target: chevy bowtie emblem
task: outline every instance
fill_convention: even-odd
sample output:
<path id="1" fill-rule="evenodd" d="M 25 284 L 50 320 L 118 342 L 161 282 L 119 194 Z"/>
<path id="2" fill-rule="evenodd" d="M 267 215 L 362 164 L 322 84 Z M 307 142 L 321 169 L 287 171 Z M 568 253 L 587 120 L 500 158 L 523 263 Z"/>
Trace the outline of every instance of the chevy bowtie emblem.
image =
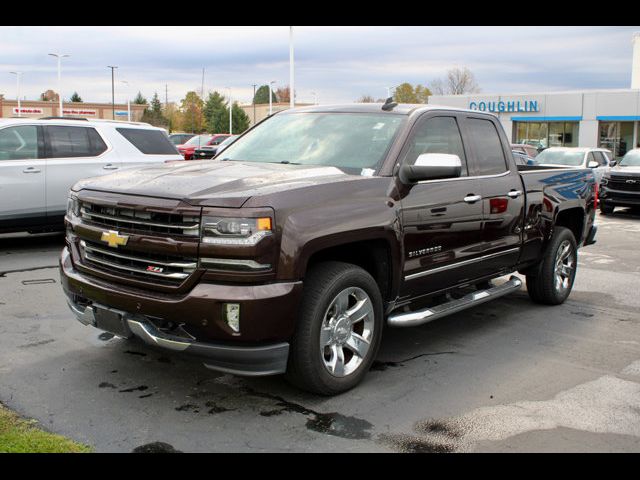
<path id="1" fill-rule="evenodd" d="M 634 184 L 636 183 L 636 180 L 630 179 L 625 181 L 627 182 L 625 183 Z"/>
<path id="2" fill-rule="evenodd" d="M 118 246 L 122 246 L 126 245 L 129 237 L 125 235 L 121 235 L 116 231 L 110 231 L 112 230 L 106 232 L 102 232 L 101 239 L 102 241 L 107 242 L 110 247 L 118 248 Z"/>

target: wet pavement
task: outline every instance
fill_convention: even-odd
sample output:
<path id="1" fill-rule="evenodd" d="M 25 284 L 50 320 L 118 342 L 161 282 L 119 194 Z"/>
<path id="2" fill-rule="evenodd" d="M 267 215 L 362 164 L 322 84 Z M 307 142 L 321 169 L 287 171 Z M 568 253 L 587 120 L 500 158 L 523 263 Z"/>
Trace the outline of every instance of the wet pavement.
<path id="1" fill-rule="evenodd" d="M 531 304 L 525 290 L 415 329 L 386 329 L 380 354 L 364 382 L 352 391 L 330 399 L 299 392 L 280 377 L 246 379 L 207 370 L 197 360 L 117 338 L 78 323 L 69 312 L 60 287 L 56 261 L 64 239 L 59 235 L 0 238 L 0 401 L 21 414 L 38 420 L 42 427 L 92 445 L 98 451 L 112 452 L 149 451 L 175 452 L 231 451 L 440 452 L 493 451 L 640 451 L 640 248 L 640 216 L 621 209 L 613 216 L 599 217 L 598 243 L 581 251 L 577 281 L 570 299 L 561 306 L 551 307 Z"/>

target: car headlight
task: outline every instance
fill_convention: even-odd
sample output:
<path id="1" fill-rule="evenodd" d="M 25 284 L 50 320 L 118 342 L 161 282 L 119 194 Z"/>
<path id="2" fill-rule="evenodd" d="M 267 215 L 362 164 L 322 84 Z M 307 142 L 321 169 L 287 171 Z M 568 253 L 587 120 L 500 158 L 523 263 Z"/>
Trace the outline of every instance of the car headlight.
<path id="1" fill-rule="evenodd" d="M 72 194 L 68 197 L 67 206 L 67 216 L 71 217 L 74 216 L 78 217 L 80 214 L 80 203 L 78 200 L 77 196 L 76 196 Z"/>
<path id="2" fill-rule="evenodd" d="M 272 220 L 270 217 L 248 218 L 230 218 L 203 216 L 202 223 L 202 243 L 225 245 L 245 245 L 250 246 L 255 245 L 264 238 L 272 234 Z"/>

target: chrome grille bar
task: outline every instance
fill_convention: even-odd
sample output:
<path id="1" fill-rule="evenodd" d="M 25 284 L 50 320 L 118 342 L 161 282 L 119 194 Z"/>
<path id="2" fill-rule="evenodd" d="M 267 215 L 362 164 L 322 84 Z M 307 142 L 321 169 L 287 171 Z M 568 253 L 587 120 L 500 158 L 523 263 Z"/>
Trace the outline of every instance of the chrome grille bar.
<path id="1" fill-rule="evenodd" d="M 94 251 L 106 255 L 128 260 L 144 263 L 151 263 L 168 267 L 188 269 L 195 269 L 197 266 L 197 262 L 166 262 L 153 259 L 148 259 L 126 255 L 107 250 L 102 249 L 87 245 L 85 241 L 81 241 L 82 246 L 86 252 L 92 252 Z"/>

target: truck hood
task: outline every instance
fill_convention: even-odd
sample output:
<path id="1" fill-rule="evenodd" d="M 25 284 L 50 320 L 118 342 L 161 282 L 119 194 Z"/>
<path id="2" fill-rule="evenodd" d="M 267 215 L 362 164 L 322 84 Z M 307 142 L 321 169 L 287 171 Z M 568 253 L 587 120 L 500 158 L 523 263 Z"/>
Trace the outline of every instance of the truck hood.
<path id="1" fill-rule="evenodd" d="M 87 190 L 176 199 L 198 206 L 227 207 L 240 207 L 251 197 L 326 183 L 359 179 L 361 176 L 349 175 L 334 167 L 292 165 L 268 163 L 227 161 L 195 161 L 158 164 L 147 167 L 131 169 L 108 175 L 82 180 L 74 185 L 73 191 Z"/>
<path id="2" fill-rule="evenodd" d="M 640 166 L 616 166 L 611 169 L 610 174 L 617 177 L 628 176 L 636 176 L 640 175 Z"/>

